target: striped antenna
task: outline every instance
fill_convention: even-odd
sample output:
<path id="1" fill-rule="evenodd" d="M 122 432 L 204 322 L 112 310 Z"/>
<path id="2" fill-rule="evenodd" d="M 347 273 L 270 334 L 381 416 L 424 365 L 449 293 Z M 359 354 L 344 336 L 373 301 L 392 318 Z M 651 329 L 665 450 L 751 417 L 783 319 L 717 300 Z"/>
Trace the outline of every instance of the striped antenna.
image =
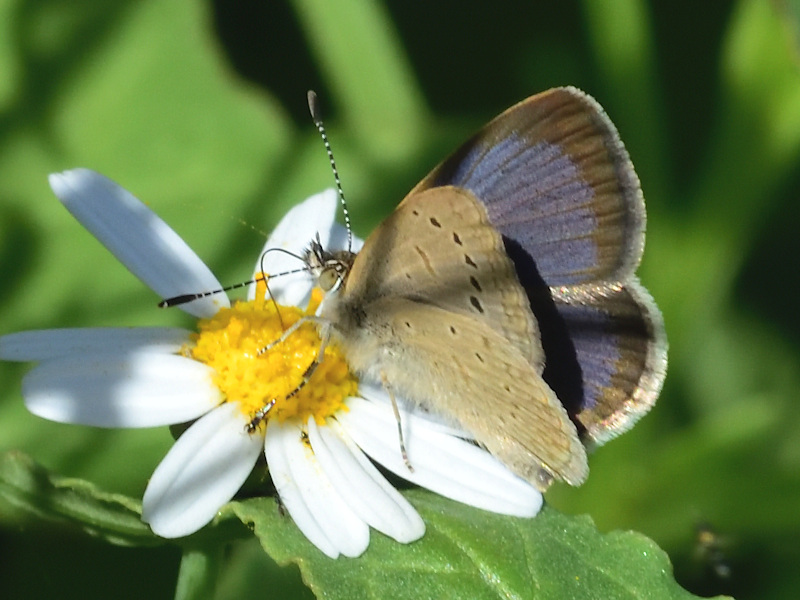
<path id="1" fill-rule="evenodd" d="M 347 252 L 351 252 L 352 248 L 352 233 L 350 219 L 344 194 L 330 144 L 321 117 L 318 98 L 316 94 L 313 90 L 309 90 L 307 94 L 308 106 L 314 123 L 323 141 L 333 173 L 338 194 L 342 208 L 348 236 Z"/>
<path id="2" fill-rule="evenodd" d="M 268 277 L 259 277 L 246 281 L 227 286 L 213 290 L 195 293 L 184 294 L 162 299 L 158 304 L 159 308 L 167 308 L 191 302 L 198 299 L 225 292 L 238 289 L 263 280 L 268 286 L 268 280 L 271 279 L 301 272 L 308 271 L 308 267 L 305 266 L 300 268 L 269 275 Z M 293 253 L 281 248 L 270 248 L 263 253 L 260 260 L 262 273 L 264 271 L 263 262 L 266 255 L 270 252 L 281 252 L 289 255 L 301 262 L 303 258 Z"/>

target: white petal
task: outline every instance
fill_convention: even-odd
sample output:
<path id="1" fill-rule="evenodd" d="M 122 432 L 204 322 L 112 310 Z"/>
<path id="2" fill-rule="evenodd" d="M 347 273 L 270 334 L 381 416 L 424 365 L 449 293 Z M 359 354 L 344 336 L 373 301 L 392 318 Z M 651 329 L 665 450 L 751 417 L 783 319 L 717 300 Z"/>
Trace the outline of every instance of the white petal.
<path id="1" fill-rule="evenodd" d="M 349 412 L 338 412 L 337 418 L 360 447 L 372 458 L 397 475 L 446 497 L 474 506 L 497 513 L 529 517 L 538 513 L 542 504 L 542 495 L 534 487 L 511 472 L 488 452 L 468 442 L 428 428 L 424 420 L 407 414 L 404 419 L 404 438 L 409 460 L 415 471 L 411 473 L 401 458 L 396 422 L 391 409 L 359 398 L 348 399 Z"/>
<path id="2" fill-rule="evenodd" d="M 339 553 L 335 545 L 328 537 L 309 509 L 293 476 L 289 460 L 285 452 L 286 444 L 283 438 L 289 437 L 294 444 L 299 433 L 298 429 L 290 430 L 289 426 L 285 426 L 269 421 L 264 450 L 271 477 L 282 502 L 300 530 L 308 540 L 330 558 L 337 558 Z"/>
<path id="3" fill-rule="evenodd" d="M 147 427 L 181 423 L 198 417 L 219 404 L 222 400 L 221 393 L 212 383 L 213 370 L 203 364 L 185 357 L 160 353 L 132 352 L 77 355 L 45 361 L 30 371 L 23 379 L 22 390 L 27 409 L 34 414 L 53 421 L 102 427 Z"/>
<path id="4" fill-rule="evenodd" d="M 343 500 L 324 472 L 311 449 L 301 438 L 301 432 L 298 427 L 271 421 L 267 428 L 265 451 L 271 474 L 273 467 L 269 446 L 272 436 L 282 445 L 285 464 L 280 465 L 281 473 L 273 473 L 273 480 L 284 504 L 303 533 L 324 552 L 330 556 L 330 546 L 335 550 L 334 556 L 340 554 L 351 557 L 360 556 L 369 545 L 369 528 Z M 287 480 L 291 480 L 296 488 L 285 498 L 280 487 L 285 487 Z M 296 519 L 293 509 L 298 496 L 303 500 Z M 310 516 L 316 524 L 309 527 L 311 535 L 306 532 L 306 520 Z M 316 538 L 320 531 L 328 541 L 322 545 L 318 544 Z M 285 470 L 288 466 L 288 476 Z"/>
<path id="5" fill-rule="evenodd" d="M 143 497 L 143 518 L 159 536 L 167 538 L 181 537 L 195 532 L 213 519 L 220 507 L 232 498 L 252 471 L 262 447 L 262 435 L 246 433 L 247 419 L 236 403 L 226 403 L 207 414 L 186 430 L 155 470 Z"/>
<path id="6" fill-rule="evenodd" d="M 355 513 L 369 525 L 398 541 L 408 543 L 422 537 L 426 531 L 423 520 L 407 500 L 387 481 L 354 443 L 336 421 L 331 420 L 324 426 L 318 427 L 311 418 L 308 424 L 308 434 L 314 453 L 326 475 L 347 504 L 352 507 Z"/>
<path id="7" fill-rule="evenodd" d="M 269 237 L 255 266 L 255 273 L 262 271 L 273 276 L 280 273 L 303 268 L 305 263 L 281 251 L 266 251 L 276 249 L 281 249 L 302 257 L 312 240 L 319 234 L 323 247 L 327 248 L 335 220 L 338 204 L 338 195 L 334 189 L 328 189 L 307 199 L 289 210 Z M 312 285 L 312 276 L 306 271 L 298 273 L 277 277 L 270 282 L 270 290 L 278 303 L 286 305 L 306 305 Z M 250 286 L 248 299 L 254 299 L 255 286 Z"/>
<path id="8" fill-rule="evenodd" d="M 16 333 L 0 337 L 0 360 L 17 361 L 40 361 L 60 357 L 67 357 L 79 354 L 96 354 L 138 351 L 169 354 L 177 352 L 190 341 L 191 332 L 179 328 L 139 327 L 135 328 L 95 328 L 42 330 Z"/>
<path id="9" fill-rule="evenodd" d="M 163 298 L 208 291 L 221 287 L 220 283 L 203 262 L 165 222 L 130 193 L 106 177 L 87 169 L 75 169 L 58 174 L 50 174 L 49 181 L 52 189 L 69 211 L 135 275 Z M 180 305 L 180 308 L 197 317 L 211 317 L 222 307 L 230 306 L 226 294 L 217 294 Z"/>
<path id="10" fill-rule="evenodd" d="M 347 249 L 348 239 L 347 231 L 346 227 L 335 222 L 331 231 L 328 249 L 333 250 L 343 250 Z M 355 253 L 359 252 L 363 246 L 363 240 L 357 236 L 353 235 L 352 240 L 352 244 L 350 250 Z"/>

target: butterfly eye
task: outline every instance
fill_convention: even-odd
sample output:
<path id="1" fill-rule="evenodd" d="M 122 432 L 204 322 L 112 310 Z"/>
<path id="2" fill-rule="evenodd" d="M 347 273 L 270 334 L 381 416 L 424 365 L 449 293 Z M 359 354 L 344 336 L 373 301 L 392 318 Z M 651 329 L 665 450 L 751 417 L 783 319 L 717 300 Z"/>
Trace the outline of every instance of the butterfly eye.
<path id="1" fill-rule="evenodd" d="M 319 286 L 324 292 L 328 292 L 338 285 L 341 280 L 341 276 L 335 267 L 327 267 L 322 270 L 319 275 L 317 281 Z"/>

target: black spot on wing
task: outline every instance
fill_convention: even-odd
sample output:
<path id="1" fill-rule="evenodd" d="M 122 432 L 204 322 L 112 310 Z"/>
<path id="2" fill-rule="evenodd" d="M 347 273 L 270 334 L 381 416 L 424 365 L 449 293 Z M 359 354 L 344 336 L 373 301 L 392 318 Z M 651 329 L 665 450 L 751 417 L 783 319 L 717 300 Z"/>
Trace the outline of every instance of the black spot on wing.
<path id="1" fill-rule="evenodd" d="M 484 309 L 478 298 L 475 296 L 470 296 L 470 301 L 473 306 L 477 310 L 482 314 L 484 313 Z"/>

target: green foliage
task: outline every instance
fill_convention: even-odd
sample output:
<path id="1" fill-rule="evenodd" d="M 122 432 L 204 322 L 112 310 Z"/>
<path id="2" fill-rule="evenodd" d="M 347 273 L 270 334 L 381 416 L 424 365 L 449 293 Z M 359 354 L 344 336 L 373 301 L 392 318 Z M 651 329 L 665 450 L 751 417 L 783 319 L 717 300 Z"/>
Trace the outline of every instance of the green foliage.
<path id="1" fill-rule="evenodd" d="M 600 535 L 588 517 L 568 517 L 546 507 L 536 519 L 526 520 L 500 516 L 458 505 L 430 494 L 416 490 L 407 495 L 423 516 L 427 526 L 426 536 L 417 543 L 403 546 L 379 534 L 374 534 L 369 551 L 358 560 L 329 561 L 308 543 L 288 519 L 279 515 L 276 507 L 266 499 L 247 501 L 232 508 L 244 521 L 253 521 L 255 533 L 268 553 L 281 563 L 298 562 L 305 582 L 320 596 L 331 598 L 470 598 L 474 599 L 592 597 L 611 599 L 664 598 L 694 598 L 673 581 L 668 557 L 653 542 L 639 534 L 616 532 Z"/>
<path id="2" fill-rule="evenodd" d="M 648 205 L 648 242 L 641 276 L 663 310 L 671 343 L 667 386 L 654 411 L 629 433 L 592 455 L 590 480 L 580 489 L 555 488 L 541 517 L 524 523 L 475 511 L 416 490 L 408 494 L 429 525 L 424 540 L 404 547 L 375 534 L 364 558 L 330 561 L 313 549 L 268 499 L 231 504 L 217 524 L 183 542 L 178 597 L 197 597 L 196 587 L 217 580 L 217 598 L 304 594 L 296 569 L 276 567 L 234 517 L 253 523 L 259 541 L 275 561 L 299 563 L 303 579 L 321 596 L 383 596 L 384 576 L 394 596 L 439 597 L 442 580 L 452 597 L 682 597 L 664 553 L 639 534 L 596 531 L 617 529 L 636 530 L 655 540 L 672 558 L 678 580 L 695 593 L 765 598 L 790 597 L 800 587 L 797 508 L 800 491 L 800 319 L 797 314 L 800 133 L 800 87 L 797 4 L 749 0 L 703 5 L 683 0 L 667 3 L 626 0 L 544 3 L 514 2 L 487 10 L 485 2 L 431 3 L 301 0 L 292 3 L 82 2 L 0 0 L 0 334 L 45 327 L 188 324 L 179 314 L 154 309 L 156 300 L 61 209 L 46 184 L 47 173 L 83 165 L 106 174 L 137 194 L 172 225 L 225 282 L 246 279 L 267 231 L 291 204 L 332 184 L 326 158 L 305 111 L 303 91 L 313 86 L 319 92 L 357 229 L 362 236 L 440 159 L 475 128 L 517 100 L 553 85 L 575 84 L 598 98 L 619 128 L 642 181 Z M 135 515 L 147 478 L 172 442 L 167 431 L 109 431 L 49 424 L 26 413 L 19 394 L 24 365 L 0 366 L 0 450 L 7 451 L 0 466 L 0 545 L 15 560 L 0 565 L 0 596 L 16 598 L 104 596 L 86 583 L 124 564 L 127 572 L 155 583 L 149 597 L 172 597 L 176 566 Z M 95 539 L 148 548 L 135 555 L 100 552 L 85 542 L 87 532 Z M 719 531 L 718 552 L 702 551 L 693 531 L 703 521 Z M 140 598 L 141 588 L 119 581 L 114 596 Z M 232 541 L 224 571 L 218 572 L 221 540 Z M 75 551 L 47 553 L 56 538 Z M 721 578 L 714 563 L 724 560 L 733 571 Z"/>
<path id="3" fill-rule="evenodd" d="M 375 533 L 368 553 L 357 559 L 330 560 L 310 544 L 272 498 L 263 497 L 230 503 L 211 527 L 182 542 L 184 552 L 176 598 L 204 598 L 213 587 L 223 564 L 225 545 L 242 534 L 231 523 L 234 516 L 250 526 L 267 554 L 280 564 L 298 563 L 303 580 L 315 594 L 329 598 L 417 598 L 421 597 L 484 598 L 527 598 L 534 592 L 542 597 L 599 597 L 613 599 L 692 598 L 671 578 L 671 566 L 665 553 L 642 534 L 617 532 L 600 535 L 588 516 L 570 517 L 546 507 L 536 519 L 519 519 L 478 511 L 417 489 L 407 494 L 424 518 L 428 529 L 422 541 L 404 546 Z M 85 481 L 52 476 L 26 456 L 11 451 L 0 460 L 0 498 L 8 511 L 3 515 L 8 523 L 32 523 L 39 526 L 77 527 L 112 544 L 142 546 L 164 544 L 140 520 L 139 502 L 103 491 Z"/>
<path id="4" fill-rule="evenodd" d="M 99 537 L 112 544 L 125 545 L 150 545 L 158 543 L 157 538 L 141 520 L 141 503 L 119 494 L 110 494 L 83 480 L 65 478 L 50 474 L 25 455 L 11 451 L 0 457 L 0 495 L 6 509 L 2 516 L 10 522 L 38 521 L 63 525 L 76 524 L 91 535 Z"/>

